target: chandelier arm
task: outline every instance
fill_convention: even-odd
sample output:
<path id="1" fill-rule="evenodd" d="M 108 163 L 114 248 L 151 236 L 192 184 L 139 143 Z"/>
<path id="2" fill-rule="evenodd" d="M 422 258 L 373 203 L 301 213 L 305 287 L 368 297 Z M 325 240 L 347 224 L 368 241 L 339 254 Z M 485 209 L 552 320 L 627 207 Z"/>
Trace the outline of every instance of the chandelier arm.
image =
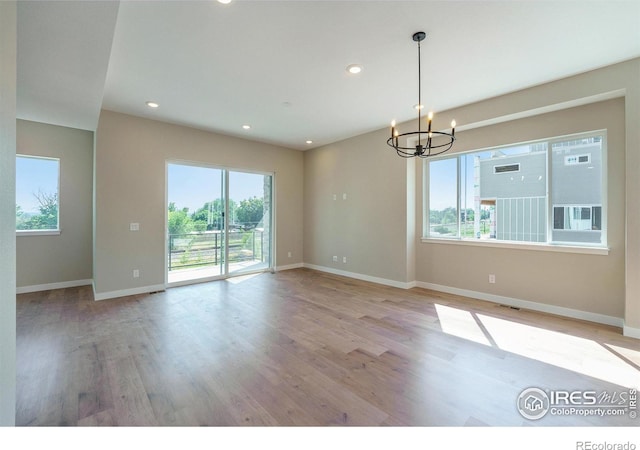
<path id="1" fill-rule="evenodd" d="M 447 147 L 435 152 L 433 152 L 425 153 L 421 155 L 415 155 L 417 156 L 424 159 L 425 158 L 437 156 L 448 151 L 448 150 L 452 148 L 455 137 L 450 143 L 435 147 L 432 147 L 432 149 L 437 149 L 441 147 Z"/>
<path id="2" fill-rule="evenodd" d="M 434 146 L 431 137 L 429 137 L 425 146 L 421 145 L 419 138 L 415 147 L 408 147 L 397 145 L 397 140 L 399 137 L 421 135 L 419 132 L 409 132 L 401 134 L 392 138 L 388 138 L 387 143 L 390 146 L 395 149 L 398 155 L 404 158 L 408 158 L 417 156 L 421 158 L 436 156 L 445 152 L 452 148 L 455 138 L 453 134 L 444 132 L 432 131 L 431 134 L 434 135 L 446 136 L 448 139 L 443 143 Z"/>
<path id="3" fill-rule="evenodd" d="M 425 145 L 424 148 L 427 149 L 435 149 L 447 146 L 452 145 L 456 138 L 450 133 L 436 131 L 432 131 L 431 134 L 434 135 L 446 136 L 448 138 L 447 142 L 441 144 L 435 145 Z M 405 150 L 415 150 L 415 146 L 411 147 L 406 147 L 399 145 L 396 146 L 393 142 L 393 138 L 388 138 L 387 143 L 390 146 L 394 148 L 399 148 Z M 419 135 L 419 132 L 415 131 L 413 132 L 408 132 L 400 134 L 396 137 L 398 138 L 406 136 L 412 136 Z M 432 142 L 432 139 L 428 139 L 427 143 Z M 421 135 L 425 133 L 420 133 Z"/>

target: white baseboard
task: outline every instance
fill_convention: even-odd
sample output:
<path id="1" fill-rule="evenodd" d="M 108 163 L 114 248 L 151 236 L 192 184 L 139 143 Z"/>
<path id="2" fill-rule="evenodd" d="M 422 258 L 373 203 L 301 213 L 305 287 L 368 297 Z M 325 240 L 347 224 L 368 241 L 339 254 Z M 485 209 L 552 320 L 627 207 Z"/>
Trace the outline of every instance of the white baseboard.
<path id="1" fill-rule="evenodd" d="M 295 264 L 286 265 L 280 266 L 276 266 L 275 269 L 276 272 L 287 270 L 302 268 L 304 267 L 304 264 L 302 263 L 297 263 Z"/>
<path id="2" fill-rule="evenodd" d="M 93 280 L 89 279 L 83 280 L 77 280 L 44 284 L 16 287 L 16 293 L 19 294 L 27 293 L 44 291 L 58 289 L 62 289 L 83 286 L 92 285 Z"/>
<path id="3" fill-rule="evenodd" d="M 640 339 L 640 328 L 635 328 L 625 325 L 623 327 L 623 335 L 627 337 L 631 337 L 633 338 Z"/>
<path id="4" fill-rule="evenodd" d="M 403 289 L 409 289 L 416 286 L 415 282 L 403 282 L 365 275 L 341 270 L 328 267 L 304 263 L 303 267 L 324 272 L 370 282 Z"/>
<path id="5" fill-rule="evenodd" d="M 128 289 L 98 293 L 95 290 L 95 284 L 93 285 L 94 299 L 95 301 L 99 301 L 109 299 L 122 297 L 134 295 L 152 293 L 150 292 L 165 291 L 165 284 L 154 285 Z"/>
<path id="6" fill-rule="evenodd" d="M 491 302 L 526 309 L 567 317 L 599 323 L 623 328 L 624 323 L 622 318 L 578 310 L 552 305 L 524 300 L 481 292 L 457 288 L 425 282 L 417 282 L 417 287 L 468 297 Z"/>

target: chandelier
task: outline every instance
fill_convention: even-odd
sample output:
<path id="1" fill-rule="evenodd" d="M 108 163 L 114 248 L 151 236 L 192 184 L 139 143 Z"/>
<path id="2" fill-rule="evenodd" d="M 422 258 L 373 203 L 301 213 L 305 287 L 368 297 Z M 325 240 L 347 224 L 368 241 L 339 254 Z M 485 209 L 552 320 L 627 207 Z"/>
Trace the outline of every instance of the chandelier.
<path id="1" fill-rule="evenodd" d="M 426 38 L 426 33 L 421 31 L 413 34 L 412 39 L 418 44 L 418 103 L 415 108 L 418 110 L 418 130 L 400 134 L 396 128 L 395 119 L 391 124 L 391 137 L 387 140 L 387 144 L 395 149 L 398 155 L 405 158 L 417 157 L 424 158 L 438 155 L 447 151 L 452 147 L 455 140 L 455 128 L 456 124 L 455 120 L 451 122 L 451 132 L 433 131 L 432 126 L 433 113 L 429 112 L 427 119 L 427 130 L 423 131 L 421 127 L 422 112 L 423 106 L 421 102 L 421 55 L 420 42 Z M 417 137 L 417 144 L 413 147 L 404 147 L 399 144 L 399 138 L 407 138 L 409 137 Z"/>

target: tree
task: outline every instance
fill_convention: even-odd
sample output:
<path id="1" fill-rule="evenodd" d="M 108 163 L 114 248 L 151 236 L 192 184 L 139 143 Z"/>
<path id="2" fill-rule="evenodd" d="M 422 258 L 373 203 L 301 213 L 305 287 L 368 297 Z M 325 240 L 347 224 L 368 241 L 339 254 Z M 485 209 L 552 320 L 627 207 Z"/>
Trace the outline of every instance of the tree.
<path id="1" fill-rule="evenodd" d="M 26 220 L 24 218 L 24 214 L 21 207 L 17 205 L 16 208 L 16 213 L 17 229 L 28 230 L 49 230 L 58 228 L 58 196 L 56 192 L 52 194 L 40 191 L 36 194 L 33 194 L 39 202 L 39 214 L 33 216 Z"/>
<path id="2" fill-rule="evenodd" d="M 198 231 L 210 230 L 217 230 L 222 228 L 223 222 L 224 204 L 221 199 L 216 199 L 211 202 L 207 202 L 200 208 L 193 213 L 192 212 L 191 218 L 193 222 L 201 225 L 197 225 Z M 203 225 L 205 229 L 202 229 Z"/>
<path id="3" fill-rule="evenodd" d="M 23 226 L 26 219 L 24 216 L 24 211 L 23 211 L 21 206 L 17 204 L 16 205 L 16 229 L 23 229 Z"/>
<path id="4" fill-rule="evenodd" d="M 237 208 L 235 216 L 239 223 L 249 227 L 253 228 L 262 220 L 264 213 L 264 202 L 263 198 L 258 198 L 254 196 L 253 198 L 242 200 Z"/>
<path id="5" fill-rule="evenodd" d="M 193 230 L 193 223 L 191 219 L 188 214 L 188 208 L 184 208 L 180 210 L 175 208 L 175 204 L 171 203 L 169 206 L 169 213 L 168 222 L 169 234 L 187 234 Z"/>

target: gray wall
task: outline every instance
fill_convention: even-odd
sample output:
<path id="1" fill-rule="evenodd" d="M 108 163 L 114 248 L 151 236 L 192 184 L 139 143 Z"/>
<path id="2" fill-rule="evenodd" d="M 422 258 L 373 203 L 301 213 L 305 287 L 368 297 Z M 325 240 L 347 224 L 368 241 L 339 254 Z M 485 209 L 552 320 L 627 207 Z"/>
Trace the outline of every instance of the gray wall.
<path id="1" fill-rule="evenodd" d="M 116 296 L 138 291 L 142 292 L 163 287 L 165 282 L 165 218 L 167 206 L 165 196 L 166 162 L 180 160 L 225 167 L 275 173 L 275 213 L 276 266 L 302 264 L 303 164 L 302 152 L 179 126 L 102 110 L 96 135 L 95 160 L 94 289 L 98 297 Z M 140 223 L 140 232 L 129 232 L 130 222 Z M 132 276 L 132 269 L 140 270 L 140 277 L 135 280 Z"/>
<path id="2" fill-rule="evenodd" d="M 17 237 L 17 288 L 58 283 L 90 280 L 92 276 L 92 194 L 93 132 L 21 120 L 17 120 L 17 153 L 27 155 L 55 157 L 60 159 L 60 176 L 59 207 L 60 235 L 26 236 L 22 235 Z"/>
<path id="3" fill-rule="evenodd" d="M 602 181 L 600 169 L 602 164 L 600 145 L 579 148 L 571 150 L 557 151 L 552 152 L 552 170 L 551 197 L 554 205 L 602 205 L 601 191 Z M 587 154 L 591 154 L 591 164 L 565 165 L 564 160 L 566 156 Z M 595 169 L 587 169 L 591 165 Z"/>
<path id="4" fill-rule="evenodd" d="M 16 25 L 16 1 L 0 1 L 0 426 L 11 426 L 15 424 L 16 372 L 16 297 L 15 278 L 16 274 L 15 255 L 15 166 L 16 144 L 16 46 L 17 42 Z"/>
<path id="5" fill-rule="evenodd" d="M 534 153 L 481 160 L 480 165 L 480 195 L 481 199 L 502 198 L 536 197 L 546 195 L 546 172 L 547 158 L 546 153 Z M 507 165 L 520 163 L 520 170 L 516 172 L 494 173 L 494 166 Z"/>

